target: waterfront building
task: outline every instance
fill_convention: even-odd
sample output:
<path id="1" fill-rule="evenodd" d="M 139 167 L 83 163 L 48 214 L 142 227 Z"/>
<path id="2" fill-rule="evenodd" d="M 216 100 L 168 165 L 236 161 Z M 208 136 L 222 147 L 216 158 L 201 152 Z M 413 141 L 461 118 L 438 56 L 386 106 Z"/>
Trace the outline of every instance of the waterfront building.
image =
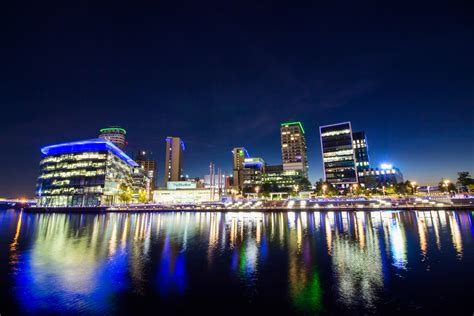
<path id="1" fill-rule="evenodd" d="M 243 147 L 237 147 L 239 148 L 235 148 L 232 150 L 233 156 L 233 185 L 236 189 L 241 190 L 243 189 L 244 173 L 244 168 L 243 164 L 245 159 L 250 157 L 248 151 Z"/>
<path id="2" fill-rule="evenodd" d="M 119 202 L 119 195 L 123 186 L 131 189 L 133 185 L 132 172 L 138 165 L 120 149 L 108 140 L 99 138 L 89 140 L 79 141 L 46 146 L 41 149 L 42 157 L 40 164 L 40 172 L 37 184 L 36 193 L 38 200 L 38 206 L 45 207 L 96 206 L 109 205 Z"/>
<path id="3" fill-rule="evenodd" d="M 399 169 L 391 165 L 387 165 L 383 164 L 380 168 L 371 168 L 367 170 L 358 171 L 359 182 L 368 188 L 376 188 L 376 187 L 393 185 L 404 182 L 403 175 Z"/>
<path id="4" fill-rule="evenodd" d="M 281 124 L 280 133 L 281 131 L 281 141 L 282 161 L 284 170 L 299 170 L 304 177 L 308 178 L 308 171 L 307 148 L 305 137 L 305 133 L 301 122 L 287 122 Z"/>
<path id="5" fill-rule="evenodd" d="M 135 158 L 136 163 L 140 166 L 143 167 L 147 175 L 150 179 L 150 190 L 154 190 L 156 187 L 157 168 L 157 164 L 156 160 L 152 159 L 151 158 L 151 153 L 145 150 L 140 150 L 137 154 Z"/>
<path id="6" fill-rule="evenodd" d="M 168 181 L 180 181 L 182 177 L 182 167 L 183 153 L 185 149 L 184 142 L 178 137 L 166 137 L 166 153 L 165 162 L 164 183 L 165 187 Z"/>
<path id="7" fill-rule="evenodd" d="M 210 201 L 211 189 L 180 189 L 178 190 L 153 190 L 153 202 L 156 203 L 168 205 L 185 204 L 197 204 Z"/>
<path id="8" fill-rule="evenodd" d="M 265 168 L 265 172 L 262 177 L 262 184 L 268 186 L 270 191 L 275 191 L 275 192 L 292 190 L 294 186 L 302 179 L 302 173 L 297 170 L 284 170 L 283 165 L 267 165 Z"/>
<path id="9" fill-rule="evenodd" d="M 168 181 L 167 184 L 167 190 L 172 190 L 191 189 L 196 189 L 198 185 L 198 182 L 194 181 Z"/>
<path id="10" fill-rule="evenodd" d="M 243 164 L 244 169 L 243 170 L 243 186 L 244 190 L 254 189 L 256 187 L 262 185 L 262 178 L 265 171 L 265 161 L 261 158 L 245 158 Z"/>
<path id="11" fill-rule="evenodd" d="M 349 187 L 352 184 L 358 183 L 358 179 L 356 163 L 354 152 L 352 130 L 350 121 L 341 123 L 323 126 L 320 127 L 320 137 L 325 181 L 335 185 L 339 188 Z"/>
<path id="12" fill-rule="evenodd" d="M 99 139 L 100 138 L 105 139 L 111 142 L 115 145 L 120 149 L 123 150 L 126 144 L 126 140 L 125 136 L 126 134 L 126 130 L 120 127 L 116 126 L 111 126 L 113 127 L 109 127 L 100 129 Z"/>
<path id="13" fill-rule="evenodd" d="M 132 168 L 132 193 L 133 191 L 132 198 L 133 202 L 137 203 L 141 203 L 145 201 L 141 199 L 140 194 L 141 191 L 144 190 L 146 194 L 146 201 L 147 203 L 150 198 L 151 189 L 151 179 L 148 172 L 141 166 Z"/>
<path id="14" fill-rule="evenodd" d="M 353 132 L 353 145 L 356 163 L 357 169 L 359 171 L 367 170 L 370 169 L 370 165 L 368 151 L 368 144 L 366 134 L 362 130 L 358 132 Z"/>

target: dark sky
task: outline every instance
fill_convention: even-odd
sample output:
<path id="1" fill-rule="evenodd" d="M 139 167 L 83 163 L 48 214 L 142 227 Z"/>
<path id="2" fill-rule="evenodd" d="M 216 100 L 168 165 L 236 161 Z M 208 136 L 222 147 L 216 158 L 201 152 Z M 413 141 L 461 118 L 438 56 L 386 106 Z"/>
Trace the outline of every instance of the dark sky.
<path id="1" fill-rule="evenodd" d="M 59 6 L 45 7 L 48 2 L 39 1 L 31 2 L 9 1 L 19 6 L 0 8 L 1 45 L 0 93 L 1 115 L 0 196 L 33 195 L 41 147 L 48 144 L 96 137 L 100 128 L 109 125 L 120 125 L 128 130 L 129 153 L 143 147 L 152 150 L 159 162 L 159 180 L 163 177 L 165 136 L 181 136 L 187 144 L 184 166 L 186 175 L 203 177 L 211 160 L 230 172 L 233 146 L 245 146 L 253 156 L 261 157 L 271 164 L 280 163 L 279 127 L 282 121 L 301 120 L 306 130 L 311 181 L 322 177 L 322 170 L 318 126 L 350 120 L 354 130 L 366 130 L 372 165 L 389 162 L 401 168 L 406 178 L 423 183 L 436 183 L 441 176 L 454 179 L 458 170 L 474 171 L 474 28 L 471 8 L 452 2 L 402 5 L 398 2 L 327 1 L 331 6 L 293 1 L 300 4 L 290 7 L 263 1 L 180 2 L 170 0 L 175 6 L 135 6 L 116 4 L 100 7 L 82 1 L 74 7 L 69 0 Z"/>

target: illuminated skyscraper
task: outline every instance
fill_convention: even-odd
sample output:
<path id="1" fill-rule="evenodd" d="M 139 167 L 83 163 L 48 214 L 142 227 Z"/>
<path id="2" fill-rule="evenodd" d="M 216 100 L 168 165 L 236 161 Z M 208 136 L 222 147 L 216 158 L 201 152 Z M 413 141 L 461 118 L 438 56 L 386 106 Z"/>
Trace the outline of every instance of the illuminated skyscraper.
<path id="1" fill-rule="evenodd" d="M 370 169 L 370 165 L 368 151 L 368 145 L 367 138 L 365 132 L 361 131 L 359 132 L 353 132 L 353 147 L 355 151 L 355 155 L 356 163 L 358 171 L 362 171 Z"/>
<path id="2" fill-rule="evenodd" d="M 281 139 L 282 161 L 284 170 L 296 170 L 301 172 L 302 176 L 307 177 L 308 175 L 308 170 L 307 149 L 304 130 L 301 122 L 287 122 L 281 124 Z"/>
<path id="3" fill-rule="evenodd" d="M 111 142 L 122 150 L 125 147 L 126 143 L 126 137 L 125 139 L 126 130 L 120 127 L 114 126 L 110 127 L 109 127 L 101 129 L 100 132 L 99 138 L 105 139 Z"/>
<path id="4" fill-rule="evenodd" d="M 332 183 L 340 187 L 345 187 L 358 182 L 356 167 L 356 162 L 354 152 L 352 130 L 350 121 L 321 127 L 320 128 L 321 145 L 325 179 L 327 182 Z"/>
<path id="5" fill-rule="evenodd" d="M 182 176 L 182 168 L 183 152 L 185 148 L 184 142 L 178 137 L 166 137 L 166 155 L 165 162 L 164 185 L 167 186 L 167 181 L 180 181 Z"/>
<path id="6" fill-rule="evenodd" d="M 247 150 L 242 147 L 238 147 L 240 148 L 234 148 L 232 152 L 233 154 L 233 182 L 234 180 L 233 186 L 240 190 L 242 190 L 243 186 L 244 176 L 244 167 L 243 165 L 245 158 L 249 158 L 249 154 Z"/>

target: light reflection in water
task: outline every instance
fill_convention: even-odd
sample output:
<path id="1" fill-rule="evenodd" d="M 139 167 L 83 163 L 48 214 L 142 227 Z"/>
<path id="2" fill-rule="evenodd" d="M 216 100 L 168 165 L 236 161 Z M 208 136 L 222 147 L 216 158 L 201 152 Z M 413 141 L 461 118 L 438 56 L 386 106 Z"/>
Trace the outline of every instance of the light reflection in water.
<path id="1" fill-rule="evenodd" d="M 218 272 L 222 278 L 233 279 L 249 290 L 246 295 L 258 296 L 258 284 L 287 280 L 288 300 L 297 311 L 316 313 L 324 310 L 324 295 L 334 295 L 338 305 L 353 308 L 361 306 L 374 312 L 391 274 L 397 275 L 428 259 L 431 252 L 438 252 L 442 247 L 456 255 L 457 260 L 462 260 L 468 244 L 473 242 L 472 214 L 452 212 L 307 212 L 272 213 L 139 213 L 129 214 L 37 214 L 19 213 L 12 218 L 8 249 L 14 284 L 15 297 L 24 312 L 37 313 L 48 311 L 55 313 L 85 313 L 113 312 L 120 303 L 119 298 L 124 293 L 133 293 L 138 296 L 157 295 L 162 299 L 181 297 L 190 292 L 206 289 L 206 279 Z M 409 256 L 408 248 L 420 250 L 418 256 Z M 0 225 L 6 226 L 7 215 L 0 215 Z M 281 267 L 279 274 L 264 273 Z"/>

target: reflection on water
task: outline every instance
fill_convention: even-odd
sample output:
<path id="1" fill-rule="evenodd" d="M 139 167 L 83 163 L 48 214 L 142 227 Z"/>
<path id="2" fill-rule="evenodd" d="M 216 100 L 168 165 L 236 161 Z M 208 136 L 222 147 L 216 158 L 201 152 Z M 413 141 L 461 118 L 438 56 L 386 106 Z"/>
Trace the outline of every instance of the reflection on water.
<path id="1" fill-rule="evenodd" d="M 1 244 L 0 260 L 9 264 L 0 267 L 1 278 L 6 279 L 13 295 L 11 304 L 20 312 L 88 313 L 115 312 L 144 298 L 153 298 L 165 305 L 173 300 L 194 303 L 209 291 L 225 299 L 237 296 L 243 310 L 261 301 L 269 306 L 286 306 L 289 311 L 297 313 L 331 313 L 335 311 L 359 311 L 365 313 L 376 313 L 390 304 L 399 304 L 404 294 L 403 289 L 426 279 L 439 278 L 439 288 L 452 285 L 453 279 L 442 277 L 447 270 L 460 273 L 473 261 L 473 214 L 466 212 L 425 211 L 421 212 L 347 212 L 221 213 L 61 214 L 33 214 L 11 211 L 0 211 L 0 237 L 9 244 Z M 420 299 L 416 308 L 426 308 L 427 301 Z M 458 282 L 472 282 L 472 277 Z"/>

